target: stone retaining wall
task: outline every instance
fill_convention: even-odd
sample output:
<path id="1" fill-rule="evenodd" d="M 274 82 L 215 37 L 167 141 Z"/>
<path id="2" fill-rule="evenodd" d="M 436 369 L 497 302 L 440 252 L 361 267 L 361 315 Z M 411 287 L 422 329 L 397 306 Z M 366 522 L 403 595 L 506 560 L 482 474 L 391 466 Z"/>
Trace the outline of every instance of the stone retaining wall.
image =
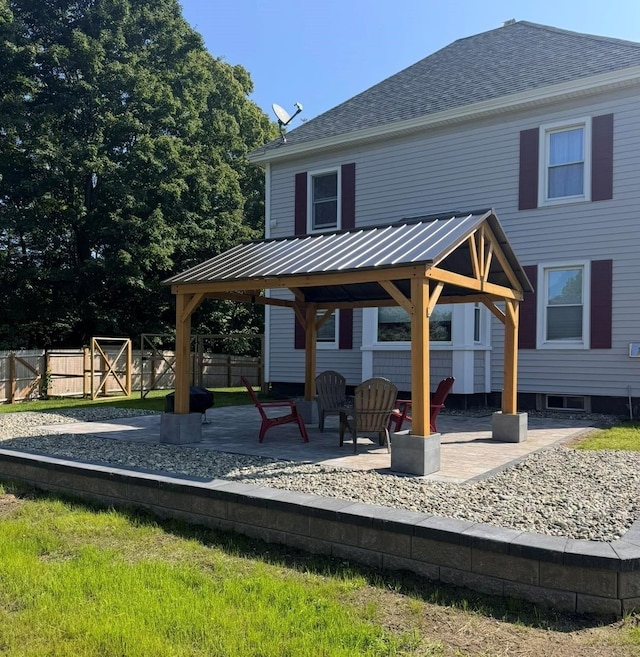
<path id="1" fill-rule="evenodd" d="M 640 608 L 640 521 L 621 540 L 608 543 L 568 539 L 413 512 L 219 480 L 210 481 L 114 468 L 0 449 L 0 480 L 21 482 L 45 490 L 69 494 L 109 506 L 142 508 L 162 517 L 169 517 L 230 531 L 312 552 L 351 560 L 382 569 L 411 571 L 429 579 L 466 587 L 487 593 L 524 599 L 563 611 L 619 616 Z"/>

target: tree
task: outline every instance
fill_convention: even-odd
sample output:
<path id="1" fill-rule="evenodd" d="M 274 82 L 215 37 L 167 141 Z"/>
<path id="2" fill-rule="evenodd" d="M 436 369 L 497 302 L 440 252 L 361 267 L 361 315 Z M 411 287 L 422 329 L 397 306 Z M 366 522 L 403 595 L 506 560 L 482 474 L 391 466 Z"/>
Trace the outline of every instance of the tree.
<path id="1" fill-rule="evenodd" d="M 275 136 L 276 128 L 248 96 L 253 87 L 248 72 L 209 55 L 199 35 L 183 20 L 177 0 L 0 0 L 0 90 L 0 348 L 77 345 L 92 335 L 136 336 L 141 332 L 171 331 L 175 321 L 172 294 L 160 281 L 247 238 L 258 237 L 261 226 L 262 179 L 246 159 L 247 152 Z M 257 316 L 251 313 L 235 326 L 225 306 L 200 313 L 204 327 L 213 331 L 256 329 Z"/>

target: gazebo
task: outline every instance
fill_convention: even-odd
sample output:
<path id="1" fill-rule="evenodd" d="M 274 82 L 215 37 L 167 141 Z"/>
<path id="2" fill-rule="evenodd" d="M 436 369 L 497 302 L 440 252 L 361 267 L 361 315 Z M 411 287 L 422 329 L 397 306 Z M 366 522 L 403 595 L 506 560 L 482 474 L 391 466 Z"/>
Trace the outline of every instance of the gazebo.
<path id="1" fill-rule="evenodd" d="M 206 298 L 285 307 L 293 311 L 305 330 L 305 400 L 312 401 L 315 395 L 317 330 L 336 309 L 398 305 L 405 309 L 411 320 L 411 347 L 412 437 L 428 437 L 430 396 L 429 319 L 436 303 L 481 302 L 504 324 L 504 362 L 501 417 L 493 417 L 493 435 L 497 440 L 518 441 L 526 437 L 526 415 L 517 413 L 517 381 L 519 304 L 532 288 L 509 243 L 494 211 L 486 210 L 428 216 L 392 224 L 357 228 L 343 231 L 246 242 L 166 280 L 176 297 L 176 371 L 175 415 L 168 431 L 185 431 L 189 409 L 189 359 L 191 315 Z M 270 290 L 290 290 L 290 299 L 270 297 Z"/>

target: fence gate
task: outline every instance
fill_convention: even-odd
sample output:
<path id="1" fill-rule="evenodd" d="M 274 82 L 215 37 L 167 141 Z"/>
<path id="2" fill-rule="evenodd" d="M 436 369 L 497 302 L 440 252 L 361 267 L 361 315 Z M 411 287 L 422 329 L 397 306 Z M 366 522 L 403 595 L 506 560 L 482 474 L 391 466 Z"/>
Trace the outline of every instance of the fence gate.
<path id="1" fill-rule="evenodd" d="M 89 371 L 91 388 L 91 399 L 95 400 L 100 394 L 105 395 L 109 392 L 108 382 L 115 383 L 125 396 L 130 396 L 132 392 L 132 371 L 133 367 L 132 356 L 132 346 L 131 339 L 122 338 L 91 337 L 89 364 L 85 364 L 85 372 Z M 121 346 L 114 357 L 115 350 L 109 350 L 109 345 Z"/>

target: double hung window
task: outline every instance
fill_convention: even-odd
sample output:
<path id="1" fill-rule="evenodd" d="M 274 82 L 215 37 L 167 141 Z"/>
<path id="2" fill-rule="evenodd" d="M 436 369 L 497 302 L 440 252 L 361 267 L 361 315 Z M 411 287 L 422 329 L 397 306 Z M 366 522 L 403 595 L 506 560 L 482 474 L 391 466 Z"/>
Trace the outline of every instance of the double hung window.
<path id="1" fill-rule="evenodd" d="M 590 200 L 590 120 L 583 120 L 575 123 L 543 126 L 540 133 L 541 137 L 541 172 L 540 205 L 581 200 Z"/>
<path id="2" fill-rule="evenodd" d="M 540 316 L 542 326 L 539 326 L 538 337 L 542 339 L 539 348 L 585 348 L 588 344 L 588 316 L 589 312 L 588 285 L 589 269 L 587 263 L 577 263 L 564 266 L 545 266 L 540 268 L 539 288 L 542 292 L 541 298 L 542 306 Z"/>
<path id="3" fill-rule="evenodd" d="M 309 215 L 311 224 L 309 228 L 312 231 L 332 230 L 340 227 L 339 205 L 340 189 L 340 182 L 338 170 L 310 173 L 310 210 Z"/>

